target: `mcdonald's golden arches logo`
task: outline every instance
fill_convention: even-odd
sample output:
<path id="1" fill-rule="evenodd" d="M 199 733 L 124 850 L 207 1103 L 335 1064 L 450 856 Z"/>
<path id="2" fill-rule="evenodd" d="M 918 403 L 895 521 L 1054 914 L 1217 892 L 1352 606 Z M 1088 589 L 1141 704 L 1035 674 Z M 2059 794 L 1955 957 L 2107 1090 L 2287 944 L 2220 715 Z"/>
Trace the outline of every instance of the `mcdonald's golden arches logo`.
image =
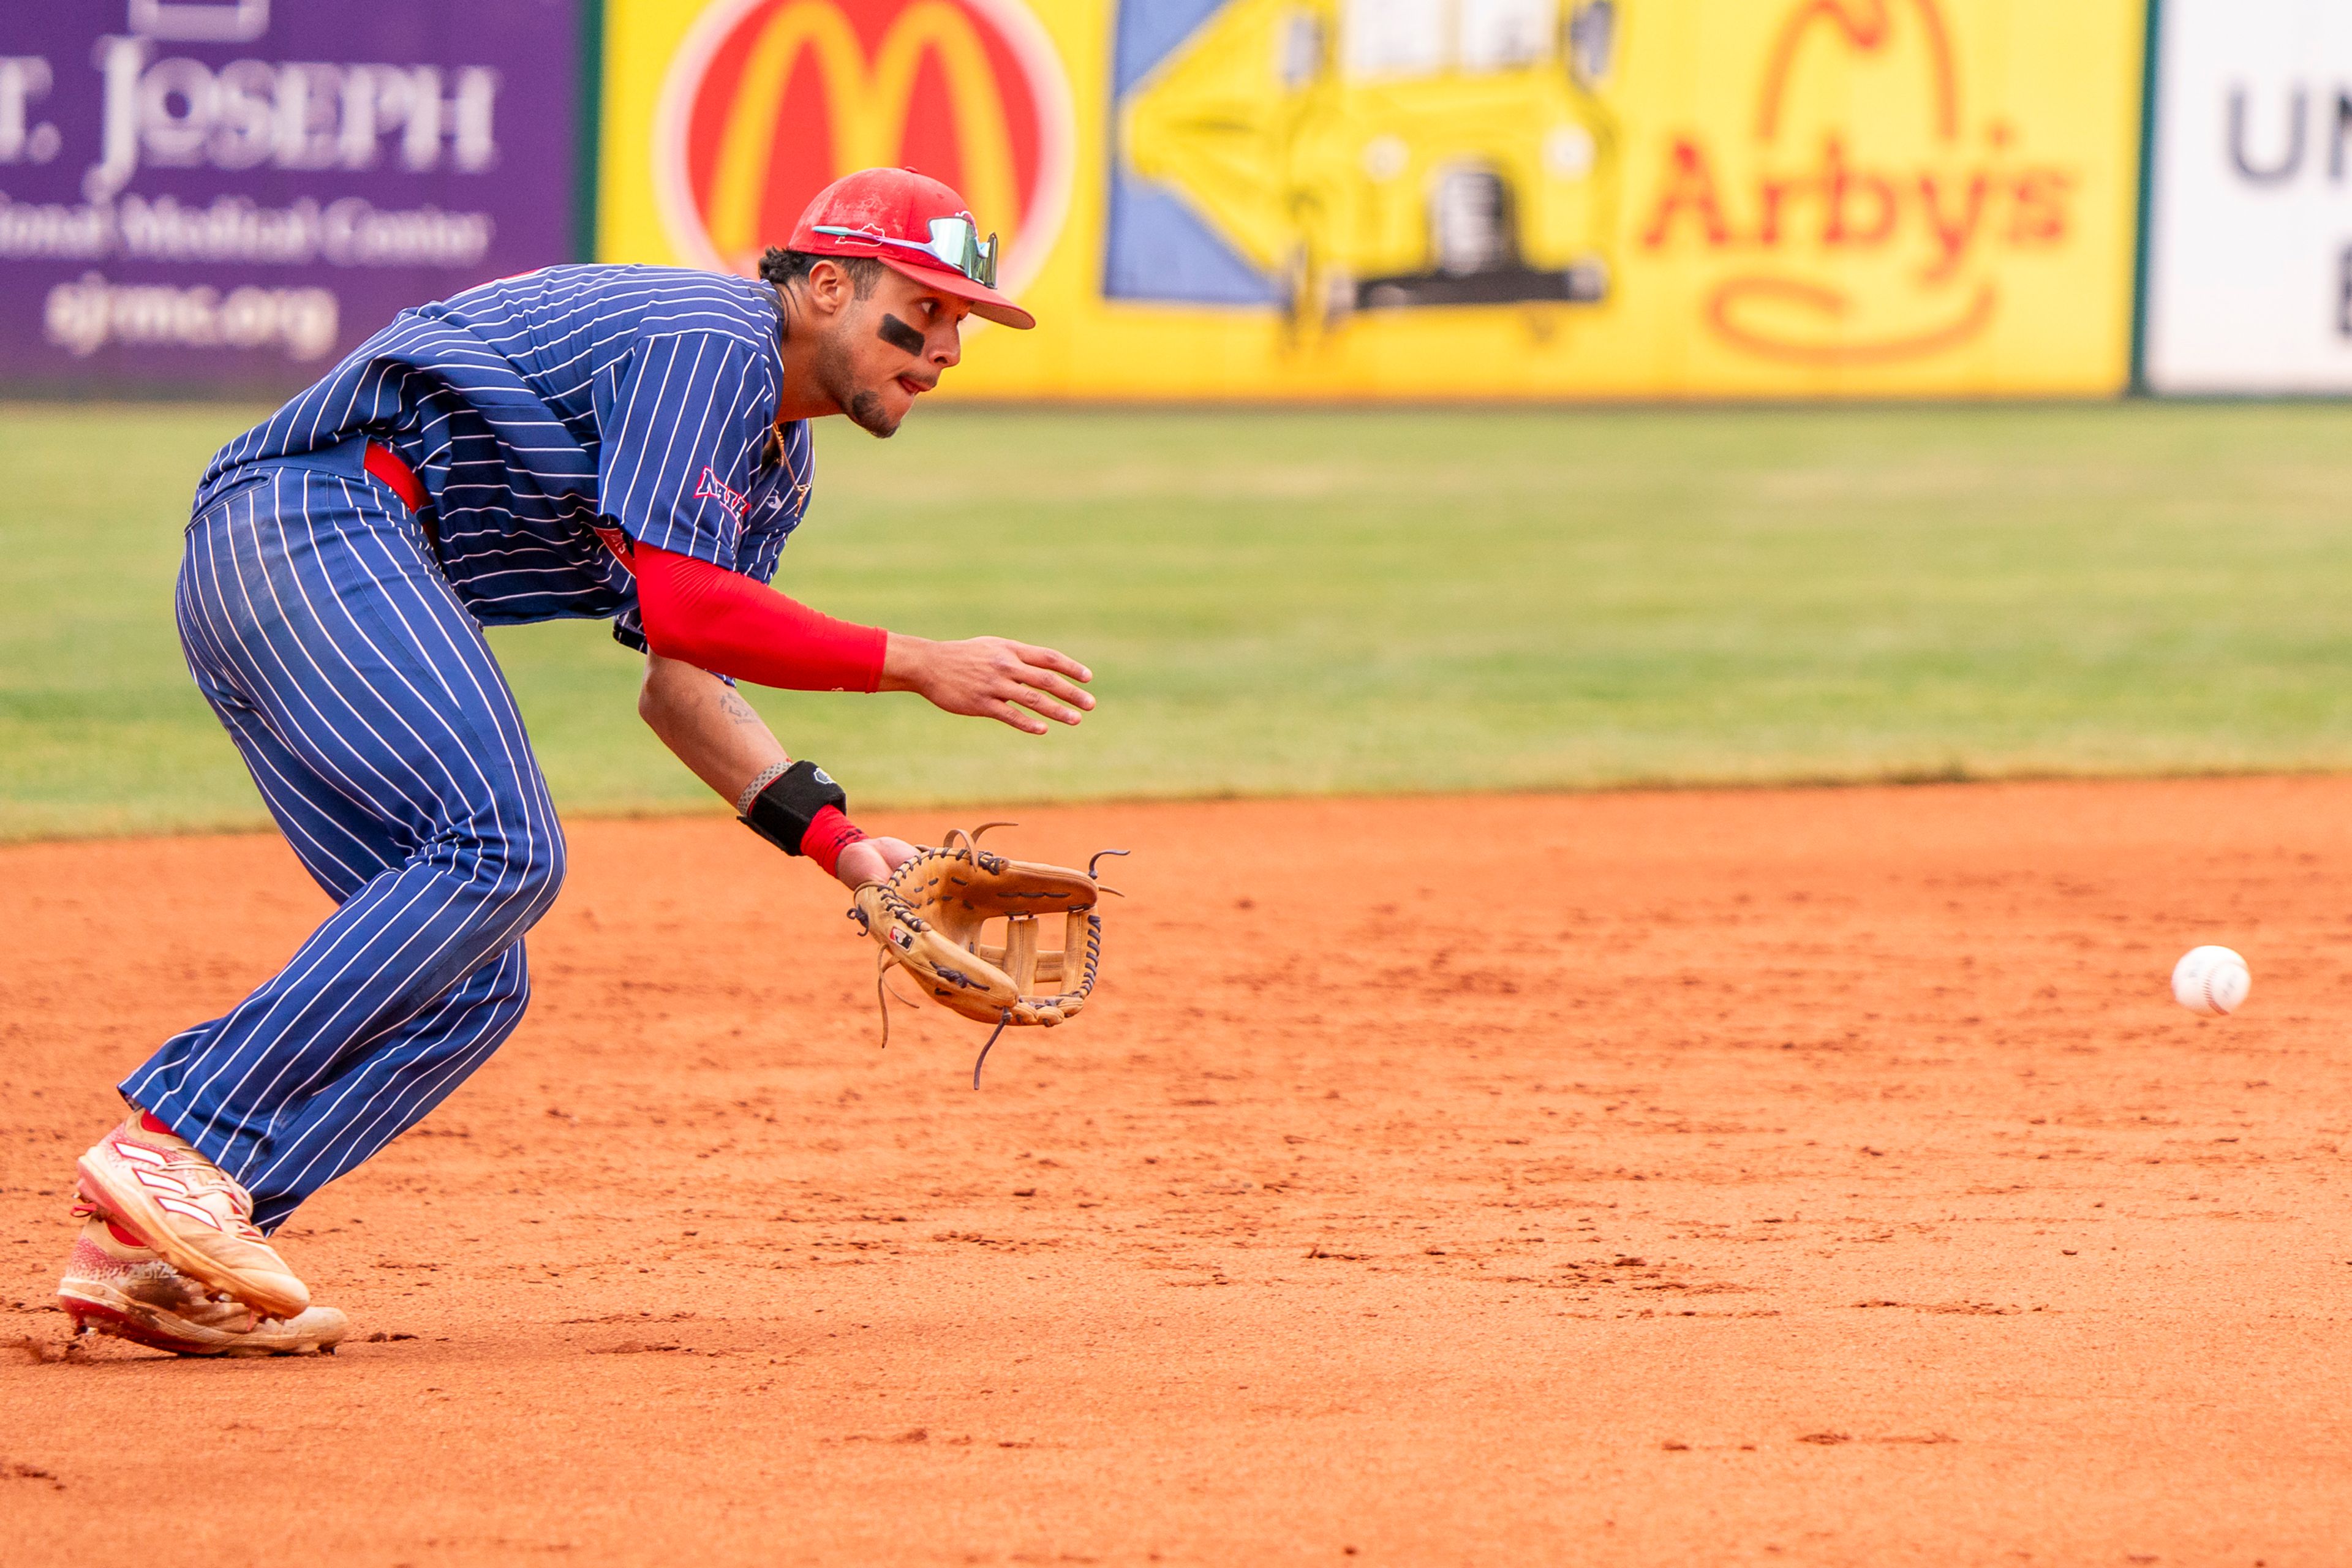
<path id="1" fill-rule="evenodd" d="M 783 239 L 812 196 L 835 178 L 863 167 L 906 164 L 950 183 L 964 195 L 982 228 L 1004 236 L 1003 286 L 1017 294 L 1047 254 L 1067 210 L 1073 124 L 1068 86 L 1054 47 L 1019 0 L 719 0 L 702 14 L 670 65 L 656 114 L 655 174 L 664 226 L 679 254 L 703 267 L 745 272 L 762 247 Z"/>

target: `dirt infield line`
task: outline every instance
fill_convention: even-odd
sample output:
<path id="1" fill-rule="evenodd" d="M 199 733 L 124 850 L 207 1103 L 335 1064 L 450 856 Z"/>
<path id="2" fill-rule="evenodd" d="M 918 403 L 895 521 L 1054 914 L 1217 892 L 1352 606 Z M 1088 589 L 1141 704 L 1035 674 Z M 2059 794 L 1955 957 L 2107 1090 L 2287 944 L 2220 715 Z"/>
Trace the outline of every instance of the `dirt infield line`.
<path id="1" fill-rule="evenodd" d="M 1048 858 L 1124 846 L 1099 1005 L 1072 1028 L 1007 1038 L 977 1096 L 966 1085 L 978 1032 L 943 1016 L 901 1014 L 887 1053 L 874 1048 L 870 961 L 816 879 L 715 821 L 574 824 L 571 886 L 531 944 L 539 1000 L 518 1037 L 436 1115 L 288 1226 L 287 1250 L 359 1335 L 331 1361 L 186 1364 L 108 1343 L 69 1355 L 50 1299 L 72 1156 L 109 1117 L 108 1084 L 165 1033 L 230 1005 L 324 910 L 275 840 L 235 837 L 0 848 L 0 1103 L 1 1530 L 8 1561 L 487 1563 L 2319 1563 L 2338 1561 L 2352 1478 L 2345 1142 L 2352 1136 L 2352 780 L 2306 779 L 1396 802 L 1332 801 L 1029 811 L 1013 843 Z M 2239 1017 L 2200 1023 L 2164 997 L 2171 958 L 2207 939 L 2246 952 L 2256 988 Z M 631 978 L 650 954 L 678 959 L 674 983 Z M 1422 853 L 1432 822 L 1448 825 L 1449 865 Z M 929 814 L 879 825 L 934 838 Z"/>

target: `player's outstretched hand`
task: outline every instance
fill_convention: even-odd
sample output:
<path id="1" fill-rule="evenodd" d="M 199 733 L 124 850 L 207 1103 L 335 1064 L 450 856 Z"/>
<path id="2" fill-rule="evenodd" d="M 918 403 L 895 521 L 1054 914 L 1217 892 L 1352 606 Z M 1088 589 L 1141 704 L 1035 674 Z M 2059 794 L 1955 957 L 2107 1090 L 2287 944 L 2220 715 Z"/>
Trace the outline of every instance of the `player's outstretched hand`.
<path id="1" fill-rule="evenodd" d="M 843 851 L 838 859 L 835 873 L 839 880 L 854 890 L 866 883 L 885 880 L 897 867 L 914 857 L 917 849 L 906 841 L 892 837 L 872 837 L 855 843 Z"/>
<path id="2" fill-rule="evenodd" d="M 993 719 L 1031 734 L 1047 733 L 1047 720 L 1076 726 L 1096 700 L 1081 685 L 1092 678 L 1085 666 L 1054 649 L 990 636 L 941 643 L 890 633 L 881 684 L 884 690 L 913 690 L 948 712 Z"/>

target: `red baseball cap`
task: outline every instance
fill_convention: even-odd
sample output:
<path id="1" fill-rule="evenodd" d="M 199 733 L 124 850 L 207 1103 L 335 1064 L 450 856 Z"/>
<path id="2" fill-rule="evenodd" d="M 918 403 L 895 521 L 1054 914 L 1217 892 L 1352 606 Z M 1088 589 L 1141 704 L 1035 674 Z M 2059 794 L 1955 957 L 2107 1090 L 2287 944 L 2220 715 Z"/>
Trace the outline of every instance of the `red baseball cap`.
<path id="1" fill-rule="evenodd" d="M 875 168 L 844 176 L 819 193 L 801 216 L 787 245 L 789 249 L 819 255 L 871 257 L 926 288 L 971 301 L 975 315 L 1022 331 L 1034 327 L 1034 317 L 995 289 L 996 236 L 980 239 L 978 225 L 962 198 L 947 184 L 905 168 Z"/>

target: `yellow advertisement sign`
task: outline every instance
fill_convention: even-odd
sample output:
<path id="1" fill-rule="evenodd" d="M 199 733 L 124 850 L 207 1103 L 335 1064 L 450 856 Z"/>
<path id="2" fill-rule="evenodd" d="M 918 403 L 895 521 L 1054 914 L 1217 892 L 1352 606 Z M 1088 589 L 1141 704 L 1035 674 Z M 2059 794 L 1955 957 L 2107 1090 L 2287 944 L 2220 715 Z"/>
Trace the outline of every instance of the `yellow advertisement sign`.
<path id="1" fill-rule="evenodd" d="M 601 249 L 608 258 L 740 267 L 834 174 L 875 162 L 904 162 L 960 184 L 984 224 L 1005 231 L 1006 277 L 1042 323 L 1036 332 L 979 331 L 950 385 L 961 395 L 1105 398 L 1464 398 L 2108 393 L 2126 379 L 2144 0 L 614 0 L 609 5 Z"/>

